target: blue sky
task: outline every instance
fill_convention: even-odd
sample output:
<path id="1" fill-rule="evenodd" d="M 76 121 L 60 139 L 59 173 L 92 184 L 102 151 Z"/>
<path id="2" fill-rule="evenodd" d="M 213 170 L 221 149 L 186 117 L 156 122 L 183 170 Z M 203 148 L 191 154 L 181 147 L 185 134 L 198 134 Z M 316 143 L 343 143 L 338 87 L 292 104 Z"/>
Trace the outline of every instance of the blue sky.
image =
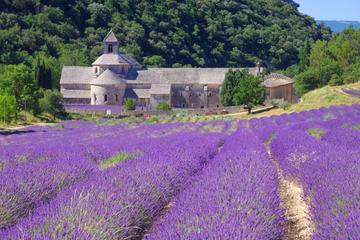
<path id="1" fill-rule="evenodd" d="M 351 20 L 360 21 L 360 0 L 293 0 L 301 5 L 300 6 L 299 10 L 304 13 L 313 17 L 317 20 Z"/>

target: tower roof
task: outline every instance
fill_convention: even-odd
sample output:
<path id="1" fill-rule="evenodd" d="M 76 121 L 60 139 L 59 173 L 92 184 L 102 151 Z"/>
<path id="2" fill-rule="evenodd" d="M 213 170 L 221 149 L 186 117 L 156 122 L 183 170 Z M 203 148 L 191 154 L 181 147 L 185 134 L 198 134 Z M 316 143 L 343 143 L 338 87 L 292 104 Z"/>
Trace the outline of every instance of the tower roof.
<path id="1" fill-rule="evenodd" d="M 122 79 L 116 74 L 109 69 L 106 69 L 101 75 L 94 79 L 91 83 L 93 85 L 107 85 L 122 84 L 126 84 L 124 80 Z"/>
<path id="2" fill-rule="evenodd" d="M 111 29 L 108 34 L 106 36 L 103 41 L 105 43 L 117 43 L 118 41 L 118 40 L 115 35 L 113 31 Z"/>

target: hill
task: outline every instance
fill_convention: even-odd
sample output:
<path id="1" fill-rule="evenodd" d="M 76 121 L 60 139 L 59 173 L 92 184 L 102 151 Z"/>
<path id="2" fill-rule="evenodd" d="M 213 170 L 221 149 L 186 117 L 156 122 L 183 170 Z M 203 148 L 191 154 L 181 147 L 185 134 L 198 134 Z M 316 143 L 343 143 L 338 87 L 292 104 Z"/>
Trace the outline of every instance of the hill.
<path id="1" fill-rule="evenodd" d="M 150 66 L 179 67 L 183 66 L 204 67 L 251 66 L 258 61 L 263 61 L 264 65 L 276 68 L 284 68 L 298 61 L 298 52 L 307 40 L 313 40 L 328 38 L 330 33 L 328 29 L 318 26 L 313 18 L 299 13 L 297 4 L 290 0 L 249 0 L 237 1 L 231 0 L 199 1 L 193 0 L 189 1 L 165 0 L 160 1 L 138 0 L 129 0 L 117 1 L 111 0 L 95 1 L 91 0 L 71 1 L 67 0 L 53 1 L 42 1 L 29 0 L 25 1 L 1 1 L 0 6 L 0 64 L 12 64 L 25 63 L 32 66 L 38 56 L 45 59 L 49 66 L 76 65 L 89 65 L 102 50 L 101 41 L 111 27 L 117 33 L 123 49 L 133 55 L 137 60 Z M 60 70 L 52 72 L 58 75 Z"/>
<path id="2" fill-rule="evenodd" d="M 330 28 L 333 32 L 340 32 L 344 30 L 351 25 L 356 29 L 360 29 L 360 22 L 358 21 L 344 21 L 326 20 L 317 20 L 317 23 L 320 24 L 323 22 L 325 25 L 326 26 Z"/>

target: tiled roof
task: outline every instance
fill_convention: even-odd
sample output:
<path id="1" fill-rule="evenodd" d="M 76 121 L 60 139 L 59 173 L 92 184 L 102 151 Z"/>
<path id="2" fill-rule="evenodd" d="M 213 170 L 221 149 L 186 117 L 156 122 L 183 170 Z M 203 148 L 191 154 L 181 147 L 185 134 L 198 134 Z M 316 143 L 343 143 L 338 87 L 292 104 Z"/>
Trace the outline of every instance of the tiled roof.
<path id="1" fill-rule="evenodd" d="M 106 36 L 103 41 L 105 43 L 114 43 L 118 42 L 118 40 L 115 35 L 113 31 L 111 29 L 110 31 Z"/>
<path id="2" fill-rule="evenodd" d="M 171 84 L 151 84 L 150 93 L 150 95 L 155 94 L 170 94 L 171 90 Z"/>
<path id="3" fill-rule="evenodd" d="M 109 69 L 106 69 L 104 72 L 92 81 L 91 82 L 92 85 L 105 85 L 122 84 L 126 84 L 126 82 L 116 74 Z"/>
<path id="4" fill-rule="evenodd" d="M 122 53 L 122 52 L 118 54 L 111 53 L 103 54 L 91 65 L 106 65 L 104 66 L 113 65 L 129 65 L 133 67 L 133 68 L 140 69 L 142 68 L 141 64 L 140 64 L 135 60 L 125 53 Z"/>
<path id="5" fill-rule="evenodd" d="M 294 80 L 284 75 L 275 73 L 272 73 L 271 75 L 265 76 L 263 84 L 266 87 L 276 87 L 290 84 L 294 83 Z"/>
<path id="6" fill-rule="evenodd" d="M 133 80 L 128 80 L 127 83 L 133 83 L 138 84 L 145 83 L 168 84 L 215 84 L 220 85 L 224 82 L 226 72 L 231 69 L 236 70 L 242 70 L 245 68 L 150 68 L 146 70 L 141 70 L 137 72 L 137 77 Z M 249 72 L 256 76 L 258 72 L 258 68 L 248 68 Z"/>
<path id="7" fill-rule="evenodd" d="M 150 98 L 150 89 L 142 89 L 130 88 L 126 88 L 125 92 L 124 99 L 131 98 L 142 98 L 142 99 L 146 98 Z"/>
<path id="8" fill-rule="evenodd" d="M 90 84 L 91 80 L 95 78 L 92 67 L 69 66 L 68 66 L 64 66 L 62 70 L 60 82 L 62 84 Z"/>

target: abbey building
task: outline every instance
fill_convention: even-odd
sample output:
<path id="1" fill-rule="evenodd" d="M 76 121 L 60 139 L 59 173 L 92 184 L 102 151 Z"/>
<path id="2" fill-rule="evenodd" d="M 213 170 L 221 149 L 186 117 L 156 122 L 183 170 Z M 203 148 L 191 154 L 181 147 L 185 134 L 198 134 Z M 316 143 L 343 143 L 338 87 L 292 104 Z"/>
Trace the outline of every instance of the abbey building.
<path id="1" fill-rule="evenodd" d="M 125 53 L 119 51 L 119 43 L 114 33 L 111 30 L 103 40 L 104 48 L 103 54 L 92 64 L 92 67 L 68 66 L 64 66 L 62 71 L 60 83 L 65 103 L 87 104 L 98 105 L 122 105 L 125 98 L 131 98 L 135 100 L 138 106 L 142 106 L 151 109 L 155 109 L 159 102 L 167 102 L 170 106 L 180 108 L 213 108 L 220 107 L 220 89 L 229 68 L 145 68 L 131 57 Z M 255 68 L 248 68 L 249 72 L 254 75 L 258 75 L 262 73 L 262 68 L 257 67 Z M 292 82 L 282 82 L 282 85 L 292 85 Z"/>

